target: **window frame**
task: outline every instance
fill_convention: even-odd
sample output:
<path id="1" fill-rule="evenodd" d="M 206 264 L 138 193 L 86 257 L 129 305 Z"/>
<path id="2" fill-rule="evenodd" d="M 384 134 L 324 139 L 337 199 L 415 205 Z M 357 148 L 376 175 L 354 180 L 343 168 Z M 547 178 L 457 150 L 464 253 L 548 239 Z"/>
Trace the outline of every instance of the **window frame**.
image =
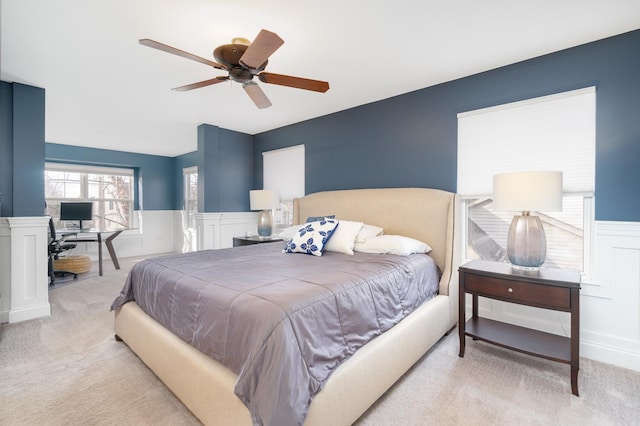
<path id="1" fill-rule="evenodd" d="M 135 203 L 135 171 L 133 168 L 121 167 L 110 167 L 90 165 L 52 162 L 45 162 L 44 177 L 46 185 L 47 172 L 77 173 L 81 175 L 80 182 L 80 197 L 45 197 L 46 201 L 64 202 L 65 201 L 81 201 L 105 203 L 112 201 L 129 201 L 128 217 L 130 217 L 128 226 L 123 233 L 138 233 L 140 228 L 141 221 L 138 212 L 134 207 Z M 88 176 L 93 174 L 98 175 L 125 176 L 130 178 L 129 199 L 119 199 L 91 198 L 89 194 L 90 193 Z M 54 222 L 56 226 L 60 226 L 58 218 L 54 217 Z"/>
<path id="2" fill-rule="evenodd" d="M 182 223 L 183 229 L 192 230 L 196 230 L 195 216 L 198 212 L 197 203 L 198 198 L 197 189 L 198 181 L 197 183 L 198 166 L 193 166 L 191 167 L 183 168 L 183 218 Z M 190 197 L 191 192 L 190 190 L 191 179 L 195 174 L 195 185 L 196 189 L 195 194 L 195 198 Z M 190 206 L 192 201 L 195 201 L 195 210 L 192 212 Z"/>
<path id="3" fill-rule="evenodd" d="M 567 193 L 562 196 L 580 196 L 583 200 L 583 265 L 581 273 L 583 282 L 593 282 L 594 258 L 594 246 L 595 218 L 594 211 L 595 199 L 593 194 L 587 193 L 582 194 L 578 193 Z M 491 196 L 465 195 L 460 195 L 460 204 L 461 208 L 460 219 L 460 230 L 459 235 L 461 265 L 474 259 L 467 257 L 468 234 L 469 212 L 470 205 L 476 201 L 483 198 L 491 198 Z"/>
<path id="4" fill-rule="evenodd" d="M 591 281 L 594 268 L 595 201 L 594 194 L 595 168 L 595 111 L 597 107 L 597 91 L 595 86 L 579 89 L 458 113 L 458 177 L 457 184 L 461 204 L 460 255 L 463 262 L 471 260 L 467 256 L 467 245 L 469 241 L 469 208 L 476 200 L 492 199 L 491 188 L 492 175 L 503 172 L 525 170 L 559 170 L 565 172 L 567 155 L 571 156 L 569 174 L 564 176 L 564 197 L 581 197 L 583 201 L 582 208 L 582 271 L 583 281 Z M 515 137 L 522 144 L 512 152 L 504 143 L 513 143 L 514 137 L 505 139 L 504 135 L 518 135 L 517 131 L 510 130 L 516 124 L 524 138 Z M 482 163 L 476 163 L 479 153 L 492 152 L 496 154 Z M 540 141 L 546 142 L 553 157 L 546 151 L 540 151 Z M 576 163 L 576 150 L 579 150 L 580 164 Z M 557 139 L 568 142 L 563 145 Z"/>
<path id="5" fill-rule="evenodd" d="M 292 225 L 293 215 L 293 199 L 305 196 L 305 159 L 306 153 L 304 144 L 300 144 L 282 148 L 263 152 L 263 189 L 271 189 L 277 191 L 279 198 L 279 207 L 274 210 L 274 222 L 276 230 Z"/>

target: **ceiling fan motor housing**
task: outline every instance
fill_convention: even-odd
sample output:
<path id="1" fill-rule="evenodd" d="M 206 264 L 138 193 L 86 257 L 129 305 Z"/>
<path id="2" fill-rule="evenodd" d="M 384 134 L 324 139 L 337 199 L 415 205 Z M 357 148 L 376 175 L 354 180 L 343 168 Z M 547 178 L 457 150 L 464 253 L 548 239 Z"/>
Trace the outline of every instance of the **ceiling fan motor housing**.
<path id="1" fill-rule="evenodd" d="M 265 69 L 268 63 L 268 60 L 266 61 L 256 69 L 252 69 L 242 65 L 240 59 L 248 47 L 247 45 L 235 43 L 237 44 L 227 44 L 219 46 L 214 50 L 213 55 L 216 60 L 227 67 L 228 66 L 230 78 L 234 81 L 242 83 L 251 80 L 255 74 Z"/>

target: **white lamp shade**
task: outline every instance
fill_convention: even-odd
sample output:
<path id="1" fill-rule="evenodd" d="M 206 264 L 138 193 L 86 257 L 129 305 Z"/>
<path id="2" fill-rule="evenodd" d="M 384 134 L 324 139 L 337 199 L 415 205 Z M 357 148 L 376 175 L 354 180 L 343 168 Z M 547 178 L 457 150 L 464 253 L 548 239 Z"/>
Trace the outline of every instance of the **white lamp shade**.
<path id="1" fill-rule="evenodd" d="M 562 172 L 554 171 L 535 171 L 533 172 L 515 172 L 498 174 L 494 176 L 493 185 L 493 205 L 495 210 L 516 211 L 540 211 L 549 212 L 562 210 Z"/>
<path id="2" fill-rule="evenodd" d="M 266 189 L 264 190 L 250 190 L 250 210 L 269 210 L 277 208 L 279 200 L 277 195 L 275 191 Z"/>

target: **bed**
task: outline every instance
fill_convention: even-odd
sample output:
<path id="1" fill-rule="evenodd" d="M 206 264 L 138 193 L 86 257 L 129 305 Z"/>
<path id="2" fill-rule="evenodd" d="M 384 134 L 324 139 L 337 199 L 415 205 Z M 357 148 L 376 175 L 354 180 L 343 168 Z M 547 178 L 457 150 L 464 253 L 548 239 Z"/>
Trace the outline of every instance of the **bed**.
<path id="1" fill-rule="evenodd" d="M 457 323 L 457 288 L 454 270 L 454 225 L 457 200 L 455 194 L 439 190 L 420 188 L 392 188 L 333 191 L 316 193 L 294 200 L 294 224 L 302 224 L 310 216 L 335 215 L 340 220 L 358 221 L 382 227 L 385 235 L 401 235 L 427 242 L 431 248 L 429 255 L 440 272 L 436 296 L 423 303 L 392 327 L 369 341 L 340 363 L 322 384 L 321 390 L 313 397 L 304 421 L 304 425 L 350 425 L 444 335 Z M 118 339 L 124 341 L 138 356 L 205 425 L 249 425 L 253 423 L 249 409 L 233 391 L 240 376 L 229 368 L 187 343 L 142 310 L 135 300 L 117 308 L 115 312 L 115 332 Z"/>

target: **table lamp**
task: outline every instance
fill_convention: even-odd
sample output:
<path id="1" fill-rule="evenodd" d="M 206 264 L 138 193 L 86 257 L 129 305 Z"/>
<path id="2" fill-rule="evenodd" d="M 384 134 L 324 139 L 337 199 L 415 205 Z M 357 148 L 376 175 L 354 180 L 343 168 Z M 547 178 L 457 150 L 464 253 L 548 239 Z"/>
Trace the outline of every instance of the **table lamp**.
<path id="1" fill-rule="evenodd" d="M 262 237 L 267 237 L 271 235 L 272 231 L 272 210 L 277 207 L 278 202 L 278 198 L 275 191 L 266 189 L 264 190 L 250 190 L 250 210 L 261 210 L 258 220 L 258 235 Z"/>
<path id="2" fill-rule="evenodd" d="M 521 211 L 522 215 L 514 216 L 509 229 L 507 240 L 507 252 L 509 260 L 516 269 L 537 270 L 544 262 L 546 258 L 546 237 L 541 220 L 538 216 L 531 216 L 530 211 L 562 211 L 562 172 L 552 171 L 536 171 L 534 172 L 515 172 L 498 174 L 494 176 L 493 187 L 493 205 L 495 210 Z"/>

